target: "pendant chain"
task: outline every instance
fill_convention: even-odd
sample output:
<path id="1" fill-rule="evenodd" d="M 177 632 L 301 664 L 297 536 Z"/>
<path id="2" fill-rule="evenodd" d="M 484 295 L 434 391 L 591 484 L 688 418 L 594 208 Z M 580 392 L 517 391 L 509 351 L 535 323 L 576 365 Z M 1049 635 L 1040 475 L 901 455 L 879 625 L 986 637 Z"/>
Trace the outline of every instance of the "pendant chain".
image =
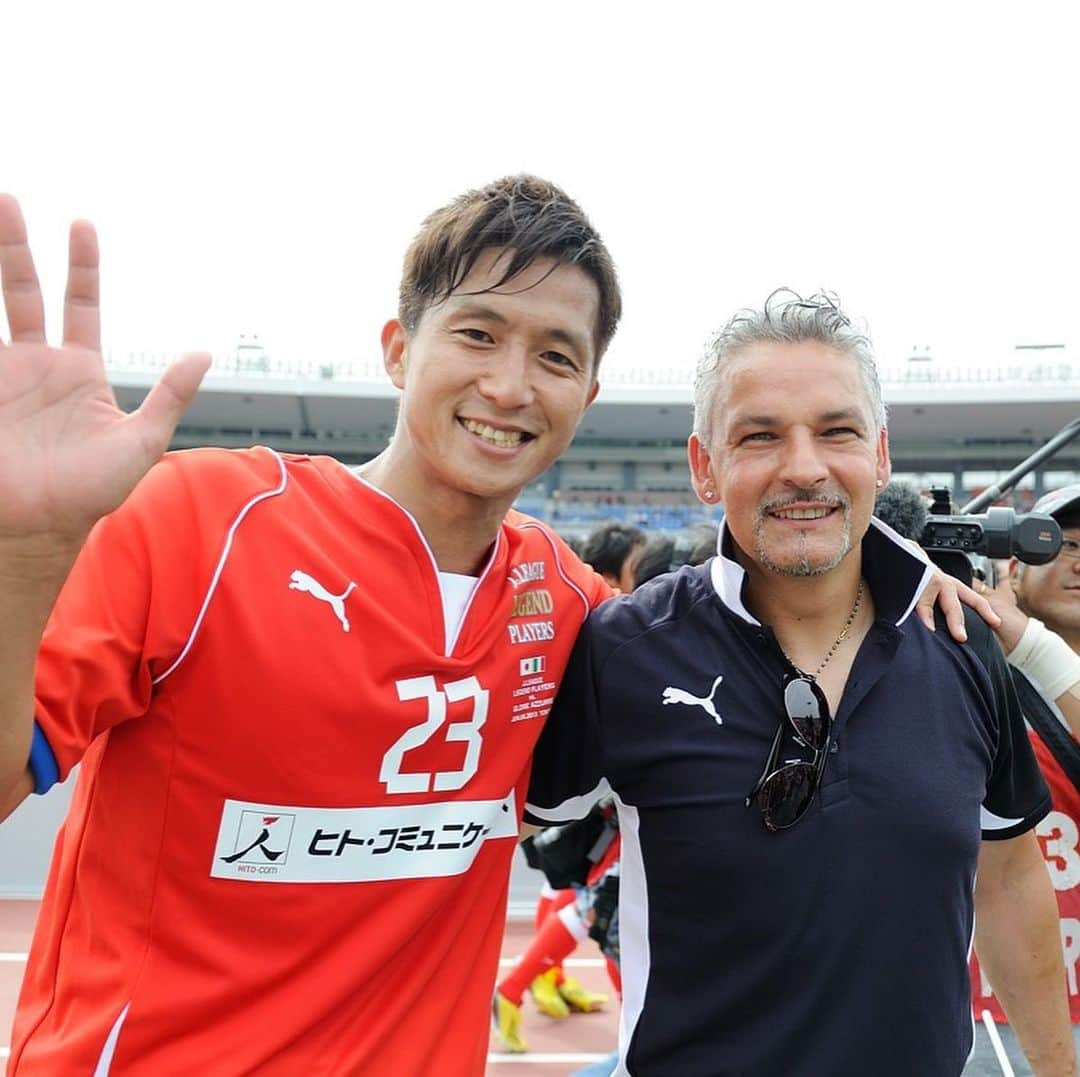
<path id="1" fill-rule="evenodd" d="M 812 674 L 805 673 L 795 664 L 781 646 L 781 651 L 792 666 L 799 674 L 812 680 L 817 678 L 836 652 L 842 642 L 846 639 L 860 607 L 864 589 L 863 581 L 860 579 L 853 606 L 839 634 L 831 646 L 818 667 Z"/>

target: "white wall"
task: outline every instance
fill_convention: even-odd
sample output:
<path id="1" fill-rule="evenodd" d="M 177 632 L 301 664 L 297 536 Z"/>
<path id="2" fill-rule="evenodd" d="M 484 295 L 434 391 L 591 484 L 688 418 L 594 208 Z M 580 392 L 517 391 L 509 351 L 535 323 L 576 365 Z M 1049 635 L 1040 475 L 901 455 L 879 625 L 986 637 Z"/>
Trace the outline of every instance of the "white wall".
<path id="1" fill-rule="evenodd" d="M 66 813 L 76 778 L 75 771 L 66 782 L 55 786 L 44 796 L 31 795 L 0 827 L 0 898 L 38 898 L 43 890 L 57 830 Z"/>

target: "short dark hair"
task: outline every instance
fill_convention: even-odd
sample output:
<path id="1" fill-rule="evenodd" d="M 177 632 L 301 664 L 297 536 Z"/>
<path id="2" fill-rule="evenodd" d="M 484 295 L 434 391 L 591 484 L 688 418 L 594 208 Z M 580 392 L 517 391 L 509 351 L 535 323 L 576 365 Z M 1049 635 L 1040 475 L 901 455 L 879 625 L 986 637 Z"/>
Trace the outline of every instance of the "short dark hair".
<path id="1" fill-rule="evenodd" d="M 710 523 L 699 523 L 691 527 L 687 537 L 689 544 L 685 563 L 692 566 L 700 565 L 717 553 L 718 531 L 717 525 Z"/>
<path id="2" fill-rule="evenodd" d="M 684 565 L 695 566 L 703 563 L 716 553 L 717 537 L 717 526 L 709 523 L 696 524 L 687 532 L 672 536 L 660 534 L 649 539 L 638 556 L 634 570 L 634 588 L 636 589 L 653 578 L 676 570 Z"/>
<path id="3" fill-rule="evenodd" d="M 485 292 L 502 286 L 540 258 L 551 258 L 557 263 L 577 266 L 593 280 L 600 296 L 594 339 L 598 362 L 613 336 L 621 314 L 621 295 L 614 263 L 600 237 L 578 205 L 554 184 L 535 176 L 522 174 L 502 178 L 484 187 L 466 192 L 428 216 L 406 252 L 399 292 L 399 320 L 408 332 L 414 331 L 428 307 L 446 300 L 468 275 L 483 250 L 509 247 L 514 251 L 500 279 Z"/>
<path id="4" fill-rule="evenodd" d="M 597 526 L 585 539 L 580 557 L 597 572 L 618 578 L 629 555 L 646 541 L 646 535 L 640 528 L 619 522 L 613 521 Z"/>
<path id="5" fill-rule="evenodd" d="M 675 539 L 662 533 L 649 538 L 635 562 L 634 573 L 634 590 L 651 580 L 672 570 L 672 564 L 675 551 Z"/>

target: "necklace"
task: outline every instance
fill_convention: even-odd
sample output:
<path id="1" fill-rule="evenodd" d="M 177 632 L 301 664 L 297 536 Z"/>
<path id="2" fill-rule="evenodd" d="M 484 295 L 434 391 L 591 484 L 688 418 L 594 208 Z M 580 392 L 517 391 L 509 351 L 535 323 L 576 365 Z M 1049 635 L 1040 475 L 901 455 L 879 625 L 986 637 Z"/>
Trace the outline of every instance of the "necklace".
<path id="1" fill-rule="evenodd" d="M 848 633 L 860 607 L 863 591 L 863 583 L 860 579 L 852 608 L 839 634 L 825 655 L 817 669 L 811 674 L 804 673 L 789 657 L 781 646 L 780 650 L 791 665 L 800 675 L 813 680 L 817 678 L 836 652 L 841 643 L 848 637 Z"/>

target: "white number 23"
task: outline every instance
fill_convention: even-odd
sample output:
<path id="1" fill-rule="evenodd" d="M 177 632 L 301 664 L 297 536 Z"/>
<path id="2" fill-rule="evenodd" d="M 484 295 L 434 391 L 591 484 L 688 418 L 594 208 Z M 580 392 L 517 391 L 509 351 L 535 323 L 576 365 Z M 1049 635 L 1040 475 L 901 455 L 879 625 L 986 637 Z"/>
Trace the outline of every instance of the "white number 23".
<path id="1" fill-rule="evenodd" d="M 419 724 L 411 727 L 388 749 L 383 758 L 379 778 L 389 793 L 422 793 L 430 791 L 454 791 L 463 788 L 477 771 L 482 744 L 481 730 L 488 716 L 489 692 L 482 688 L 474 676 L 446 683 L 441 691 L 432 675 L 396 681 L 398 697 L 402 702 L 427 699 L 427 717 Z M 402 771 L 403 758 L 407 752 L 428 742 L 445 725 L 443 739 L 447 742 L 465 742 L 467 746 L 463 765 L 457 771 L 423 772 Z M 471 718 L 446 725 L 447 705 L 472 699 Z"/>

